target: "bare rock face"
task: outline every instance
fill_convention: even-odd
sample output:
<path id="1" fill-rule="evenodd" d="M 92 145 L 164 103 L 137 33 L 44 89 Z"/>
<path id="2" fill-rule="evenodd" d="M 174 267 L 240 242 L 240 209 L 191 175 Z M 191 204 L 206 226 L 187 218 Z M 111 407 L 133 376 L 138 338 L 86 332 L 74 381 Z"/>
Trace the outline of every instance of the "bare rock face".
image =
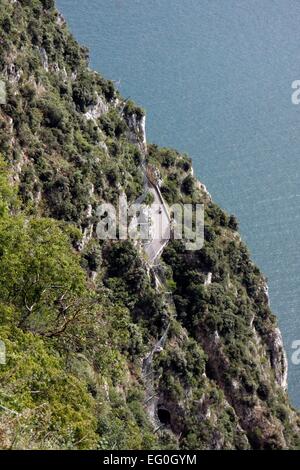
<path id="1" fill-rule="evenodd" d="M 78 250 L 81 251 L 84 249 L 88 242 L 92 239 L 94 227 L 93 224 L 89 224 L 83 231 L 83 234 L 82 239 L 79 245 L 78 246 Z"/>
<path id="2" fill-rule="evenodd" d="M 270 332 L 268 339 L 268 344 L 269 348 L 271 365 L 274 370 L 277 383 L 285 390 L 287 389 L 288 364 L 288 363 L 283 343 L 282 336 L 281 332 L 279 328 L 276 328 Z"/>
<path id="3" fill-rule="evenodd" d="M 206 277 L 204 284 L 206 286 L 207 286 L 211 285 L 212 281 L 212 274 L 213 273 L 209 272 Z"/>
<path id="4" fill-rule="evenodd" d="M 102 98 L 98 95 L 97 96 L 97 103 L 94 105 L 89 106 L 86 111 L 85 116 L 87 120 L 95 120 L 99 118 L 108 111 L 108 106 Z"/>
<path id="5" fill-rule="evenodd" d="M 19 82 L 22 75 L 22 70 L 17 67 L 14 63 L 11 63 L 7 65 L 4 71 L 4 74 L 7 78 L 10 84 L 15 84 Z"/>
<path id="6" fill-rule="evenodd" d="M 287 389 L 288 363 L 286 354 L 283 343 L 282 335 L 280 330 L 277 326 L 273 326 L 269 328 L 266 334 L 264 339 L 266 343 L 267 348 L 267 352 L 270 359 L 270 365 L 274 371 L 276 382 L 286 391 Z M 270 305 L 269 292 L 268 285 L 265 278 L 263 276 L 260 283 L 257 288 L 257 296 L 262 294 L 263 298 L 263 303 L 269 307 Z"/>
<path id="7" fill-rule="evenodd" d="M 146 115 L 141 116 L 141 117 L 134 113 L 125 116 L 126 121 L 129 128 L 128 137 L 130 141 L 134 144 L 138 145 L 139 148 L 143 156 L 147 152 L 146 131 Z"/>

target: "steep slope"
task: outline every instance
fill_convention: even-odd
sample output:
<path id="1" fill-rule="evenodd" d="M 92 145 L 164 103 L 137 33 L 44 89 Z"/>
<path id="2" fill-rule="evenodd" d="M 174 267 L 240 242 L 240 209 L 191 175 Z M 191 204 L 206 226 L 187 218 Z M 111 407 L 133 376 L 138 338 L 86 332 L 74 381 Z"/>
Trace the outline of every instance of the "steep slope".
<path id="1" fill-rule="evenodd" d="M 253 263 L 237 232 L 237 221 L 213 203 L 204 186 L 194 178 L 190 158 L 173 150 L 146 144 L 144 111 L 133 103 L 122 98 L 112 83 L 89 69 L 87 51 L 76 43 L 51 0 L 0 0 L 0 78 L 6 83 L 7 103 L 0 106 L 0 151 L 2 155 L 0 185 L 0 336 L 6 347 L 7 363 L 0 366 L 0 444 L 2 448 L 198 449 L 299 448 L 299 417 L 289 404 L 286 392 L 286 361 L 279 330 L 269 307 L 265 280 Z M 96 236 L 97 206 L 102 202 L 117 203 L 120 196 L 134 203 L 144 191 L 144 168 L 151 168 L 167 203 L 203 203 L 205 207 L 205 243 L 202 250 L 186 251 L 183 241 L 175 240 L 169 242 L 154 267 L 150 265 L 142 245 L 128 241 L 99 241 Z"/>

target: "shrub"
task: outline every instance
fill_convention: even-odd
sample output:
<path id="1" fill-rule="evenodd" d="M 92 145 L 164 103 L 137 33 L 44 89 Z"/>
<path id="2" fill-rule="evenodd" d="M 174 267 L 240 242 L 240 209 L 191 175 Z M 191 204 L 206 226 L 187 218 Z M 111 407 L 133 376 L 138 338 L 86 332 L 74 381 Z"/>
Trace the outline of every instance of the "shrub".
<path id="1" fill-rule="evenodd" d="M 194 191 L 194 186 L 195 186 L 194 182 L 194 178 L 190 175 L 189 175 L 183 180 L 182 185 L 182 191 L 187 195 L 192 195 Z"/>

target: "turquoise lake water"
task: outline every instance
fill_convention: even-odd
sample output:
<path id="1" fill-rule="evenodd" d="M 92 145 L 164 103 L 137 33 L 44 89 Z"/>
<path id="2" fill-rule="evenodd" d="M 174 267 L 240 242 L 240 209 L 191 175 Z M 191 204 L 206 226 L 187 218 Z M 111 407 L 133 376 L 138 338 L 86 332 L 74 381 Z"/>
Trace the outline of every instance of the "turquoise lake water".
<path id="1" fill-rule="evenodd" d="M 176 0 L 58 0 L 57 4 L 64 15 L 77 39 L 90 48 L 91 67 L 101 72 L 106 77 L 120 82 L 119 88 L 124 96 L 132 98 L 146 109 L 148 141 L 177 148 L 190 154 L 198 177 L 206 184 L 214 199 L 224 208 L 238 216 L 243 237 L 250 248 L 253 257 L 268 279 L 272 309 L 278 316 L 289 361 L 289 392 L 295 406 L 300 407 L 300 366 L 291 364 L 292 342 L 300 338 L 300 108 L 291 103 L 291 83 L 300 77 L 300 2 L 296 0 Z"/>

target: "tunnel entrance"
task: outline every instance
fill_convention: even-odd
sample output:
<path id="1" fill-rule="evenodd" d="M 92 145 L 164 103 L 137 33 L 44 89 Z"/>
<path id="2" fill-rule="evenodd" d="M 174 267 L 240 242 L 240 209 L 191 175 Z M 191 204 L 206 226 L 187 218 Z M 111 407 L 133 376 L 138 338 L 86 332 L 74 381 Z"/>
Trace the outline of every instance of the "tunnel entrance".
<path id="1" fill-rule="evenodd" d="M 169 425 L 171 421 L 171 416 L 169 411 L 164 407 L 160 405 L 159 405 L 157 409 L 157 413 L 159 421 L 163 424 L 165 425 Z"/>

